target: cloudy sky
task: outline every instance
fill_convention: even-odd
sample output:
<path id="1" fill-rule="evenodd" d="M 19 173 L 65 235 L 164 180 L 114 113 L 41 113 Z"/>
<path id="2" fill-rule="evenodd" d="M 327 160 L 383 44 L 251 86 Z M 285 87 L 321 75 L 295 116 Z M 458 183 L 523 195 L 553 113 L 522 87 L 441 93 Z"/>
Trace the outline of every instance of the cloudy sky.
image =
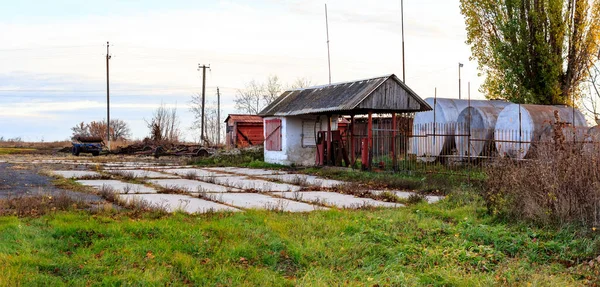
<path id="1" fill-rule="evenodd" d="M 237 91 L 253 80 L 263 82 L 270 75 L 277 75 L 283 83 L 291 83 L 298 78 L 308 78 L 316 85 L 328 83 L 327 52 L 323 1 L 303 0 L 204 1 L 194 0 L 115 0 L 93 1 L 69 0 L 0 0 L 0 118 L 0 136 L 7 138 L 21 137 L 27 141 L 53 141 L 69 139 L 72 126 L 80 122 L 106 119 L 106 40 L 111 42 L 110 76 L 111 80 L 111 118 L 123 119 L 131 125 L 134 138 L 144 138 L 148 132 L 144 122 L 161 103 L 177 108 L 187 141 L 198 137 L 190 128 L 193 117 L 189 110 L 191 96 L 201 91 L 201 74 L 197 70 L 198 64 L 210 64 L 211 70 L 207 74 L 207 102 L 216 101 L 216 88 L 220 87 L 224 115 L 235 112 L 233 100 Z M 477 77 L 476 62 L 469 62 L 470 48 L 465 44 L 466 34 L 458 0 L 405 0 L 406 83 L 423 98 L 432 97 L 437 86 L 438 97 L 458 98 L 458 61 L 465 64 L 461 71 L 464 96 L 470 80 L 472 98 L 484 98 L 477 90 L 483 79 Z M 331 51 L 332 82 L 340 82 L 373 77 L 394 73 L 402 79 L 401 21 L 400 0 L 337 0 L 327 2 Z"/>

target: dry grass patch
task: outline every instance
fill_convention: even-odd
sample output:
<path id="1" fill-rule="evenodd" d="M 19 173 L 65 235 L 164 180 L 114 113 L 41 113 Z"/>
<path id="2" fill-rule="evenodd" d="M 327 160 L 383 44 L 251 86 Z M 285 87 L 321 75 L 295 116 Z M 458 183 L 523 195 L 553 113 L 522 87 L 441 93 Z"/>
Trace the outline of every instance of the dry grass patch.
<path id="1" fill-rule="evenodd" d="M 37 217 L 52 212 L 70 210 L 86 207 L 86 203 L 80 200 L 76 200 L 71 197 L 65 192 L 62 192 L 55 195 L 46 194 L 42 195 L 10 196 L 5 199 L 0 199 L 0 216 L 14 215 L 20 217 Z"/>

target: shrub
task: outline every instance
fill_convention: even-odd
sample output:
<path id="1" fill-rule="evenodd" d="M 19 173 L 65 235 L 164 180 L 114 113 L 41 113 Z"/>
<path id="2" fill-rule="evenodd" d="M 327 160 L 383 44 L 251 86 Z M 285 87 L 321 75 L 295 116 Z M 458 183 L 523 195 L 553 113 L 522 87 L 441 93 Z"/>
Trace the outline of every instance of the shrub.
<path id="1" fill-rule="evenodd" d="M 574 223 L 592 226 L 598 226 L 600 218 L 600 154 L 592 149 L 581 149 L 581 145 L 576 145 L 562 138 L 563 132 L 561 128 L 554 128 L 555 138 L 545 143 L 535 144 L 535 157 L 521 161 L 515 161 L 505 158 L 498 159 L 494 164 L 487 169 L 487 181 L 484 188 L 484 197 L 489 212 L 502 216 L 519 219 L 531 220 L 547 224 L 557 224 Z"/>

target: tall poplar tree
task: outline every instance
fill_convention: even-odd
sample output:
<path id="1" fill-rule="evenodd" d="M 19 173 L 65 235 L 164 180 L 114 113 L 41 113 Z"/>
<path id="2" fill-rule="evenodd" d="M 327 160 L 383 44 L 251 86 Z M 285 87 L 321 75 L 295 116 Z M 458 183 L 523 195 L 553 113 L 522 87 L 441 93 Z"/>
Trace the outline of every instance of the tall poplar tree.
<path id="1" fill-rule="evenodd" d="M 478 60 L 480 74 L 487 76 L 481 90 L 490 98 L 502 98 L 515 102 L 541 104 L 573 104 L 572 98 L 579 99 L 582 93 L 582 84 L 589 75 L 589 71 L 600 50 L 600 0 L 461 0 L 461 12 L 465 18 L 467 33 L 467 43 L 471 46 L 472 58 Z"/>

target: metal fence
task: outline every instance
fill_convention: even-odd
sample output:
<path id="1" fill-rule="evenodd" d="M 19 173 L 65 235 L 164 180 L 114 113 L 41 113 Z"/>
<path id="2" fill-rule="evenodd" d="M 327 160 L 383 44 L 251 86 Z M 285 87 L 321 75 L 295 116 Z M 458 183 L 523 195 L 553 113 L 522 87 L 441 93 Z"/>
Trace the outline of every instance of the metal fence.
<path id="1" fill-rule="evenodd" d="M 564 128 L 558 137 L 551 127 L 540 131 L 516 130 L 470 129 L 466 124 L 456 123 L 412 125 L 411 121 L 406 121 L 395 130 L 385 124 L 374 125 L 368 152 L 369 167 L 373 170 L 380 170 L 411 173 L 444 173 L 468 176 L 480 171 L 499 157 L 506 157 L 518 160 L 526 160 L 535 156 L 536 150 L 542 147 L 554 146 L 559 142 L 568 143 L 568 146 L 583 152 L 590 152 L 600 150 L 600 138 L 589 134 L 588 128 Z M 346 136 L 344 141 L 348 151 L 350 146 L 349 142 L 353 141 L 351 152 L 356 160 L 353 165 L 357 167 L 364 166 L 361 145 L 364 141 L 368 141 L 368 135 L 362 132 Z"/>

